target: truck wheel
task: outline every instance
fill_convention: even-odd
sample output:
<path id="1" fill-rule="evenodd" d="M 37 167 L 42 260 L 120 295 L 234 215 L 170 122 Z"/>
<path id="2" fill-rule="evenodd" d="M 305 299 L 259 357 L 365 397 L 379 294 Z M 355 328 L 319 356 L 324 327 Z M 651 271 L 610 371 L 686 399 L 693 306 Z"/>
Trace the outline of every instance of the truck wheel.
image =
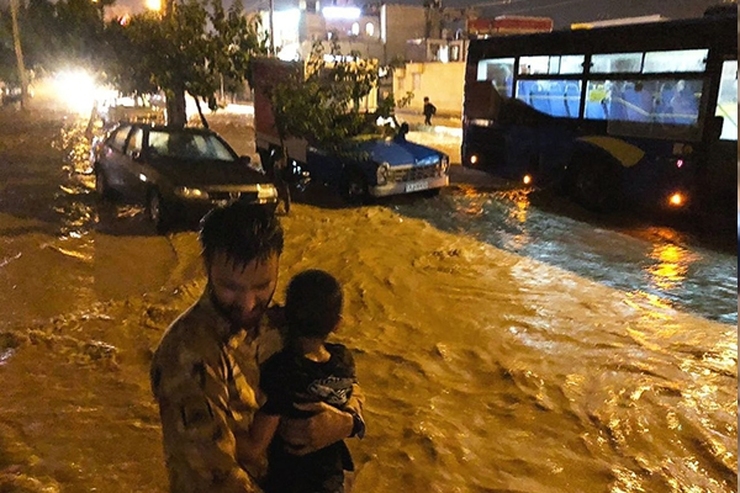
<path id="1" fill-rule="evenodd" d="M 158 190 L 152 189 L 148 192 L 146 210 L 148 218 L 154 226 L 158 234 L 162 234 L 166 233 L 171 225 L 171 216 L 169 211 Z"/>
<path id="2" fill-rule="evenodd" d="M 621 182 L 621 167 L 610 158 L 598 153 L 586 153 L 574 157 L 570 167 L 571 171 L 568 182 L 568 187 L 573 200 L 590 211 L 601 213 L 612 213 L 620 208 Z"/>
<path id="3" fill-rule="evenodd" d="M 345 170 L 341 191 L 344 199 L 348 204 L 355 205 L 360 205 L 366 203 L 368 199 L 368 189 L 365 177 L 358 170 Z"/>

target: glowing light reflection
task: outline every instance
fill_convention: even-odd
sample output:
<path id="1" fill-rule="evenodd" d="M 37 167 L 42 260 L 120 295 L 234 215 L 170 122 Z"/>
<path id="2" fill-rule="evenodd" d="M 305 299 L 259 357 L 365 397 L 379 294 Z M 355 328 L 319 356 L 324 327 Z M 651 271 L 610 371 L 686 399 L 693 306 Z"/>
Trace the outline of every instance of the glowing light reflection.
<path id="1" fill-rule="evenodd" d="M 670 243 L 668 244 L 655 244 L 649 257 L 657 262 L 647 269 L 651 282 L 658 288 L 669 291 L 680 287 L 681 283 L 685 280 L 691 264 L 697 260 L 697 256 L 689 252 L 685 249 L 675 244 Z"/>

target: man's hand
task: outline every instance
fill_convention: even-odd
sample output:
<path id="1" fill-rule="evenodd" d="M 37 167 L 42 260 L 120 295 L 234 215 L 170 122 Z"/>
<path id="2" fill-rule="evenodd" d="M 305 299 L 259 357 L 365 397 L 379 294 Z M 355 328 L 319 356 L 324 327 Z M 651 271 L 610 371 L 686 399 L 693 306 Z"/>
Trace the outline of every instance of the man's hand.
<path id="1" fill-rule="evenodd" d="M 353 416 L 323 402 L 294 405 L 296 409 L 316 413 L 311 417 L 303 419 L 282 419 L 279 432 L 281 436 L 288 444 L 287 451 L 296 455 L 304 455 L 323 448 L 350 436 L 353 428 Z"/>

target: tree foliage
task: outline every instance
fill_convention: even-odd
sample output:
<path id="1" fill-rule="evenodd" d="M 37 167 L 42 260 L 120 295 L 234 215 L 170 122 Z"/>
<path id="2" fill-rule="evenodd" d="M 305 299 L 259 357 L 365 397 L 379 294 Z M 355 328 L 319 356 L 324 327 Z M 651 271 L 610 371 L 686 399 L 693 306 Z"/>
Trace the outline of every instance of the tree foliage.
<path id="1" fill-rule="evenodd" d="M 321 42 L 316 42 L 302 70 L 298 69 L 291 76 L 269 88 L 276 128 L 283 141 L 290 136 L 302 138 L 319 148 L 336 151 L 347 150 L 353 139 L 363 134 L 376 134 L 382 131 L 375 124 L 378 117 L 388 117 L 392 115 L 395 104 L 391 95 L 389 100 L 381 100 L 372 110 L 363 107 L 363 100 L 377 87 L 380 76 L 378 61 L 360 58 L 358 53 L 342 54 L 339 44 L 331 42 L 328 51 Z"/>
<path id="2" fill-rule="evenodd" d="M 26 67 L 33 71 L 47 70 L 52 71 L 67 65 L 94 67 L 101 60 L 100 45 L 104 31 L 103 10 L 114 0 L 102 0 L 95 2 L 88 0 L 61 0 L 54 2 L 50 0 L 31 0 L 19 3 L 18 18 L 20 36 Z M 0 78 L 17 82 L 14 57 L 12 53 L 13 39 L 9 9 L 0 9 Z"/>
<path id="3" fill-rule="evenodd" d="M 246 18 L 240 3 L 236 1 L 227 11 L 219 0 L 208 0 L 204 3 L 194 0 L 185 0 L 174 5 L 164 16 L 149 12 L 133 16 L 126 24 L 112 22 L 107 26 L 108 60 L 106 71 L 111 82 L 123 92 L 143 93 L 161 90 L 167 95 L 171 124 L 180 125 L 185 124 L 184 96 L 187 92 L 199 102 L 204 101 L 213 111 L 218 107 L 215 95 L 221 87 L 222 76 L 227 83 L 227 88 L 235 88 L 247 75 L 248 61 L 252 55 L 266 53 L 266 38 L 261 34 L 257 18 Z"/>

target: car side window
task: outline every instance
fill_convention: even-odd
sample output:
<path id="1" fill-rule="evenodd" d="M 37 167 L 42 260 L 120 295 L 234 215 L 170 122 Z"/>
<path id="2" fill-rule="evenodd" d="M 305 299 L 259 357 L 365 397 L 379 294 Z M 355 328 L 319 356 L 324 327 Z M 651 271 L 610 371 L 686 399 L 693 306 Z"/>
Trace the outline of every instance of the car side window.
<path id="1" fill-rule="evenodd" d="M 143 130 L 140 128 L 136 128 L 131 132 L 126 149 L 126 155 L 131 156 L 135 153 L 141 153 L 142 149 L 143 139 Z"/>
<path id="2" fill-rule="evenodd" d="M 109 144 L 111 148 L 119 152 L 123 152 L 123 149 L 128 135 L 131 128 L 130 126 L 125 126 L 118 129 L 112 136 L 109 141 Z"/>

